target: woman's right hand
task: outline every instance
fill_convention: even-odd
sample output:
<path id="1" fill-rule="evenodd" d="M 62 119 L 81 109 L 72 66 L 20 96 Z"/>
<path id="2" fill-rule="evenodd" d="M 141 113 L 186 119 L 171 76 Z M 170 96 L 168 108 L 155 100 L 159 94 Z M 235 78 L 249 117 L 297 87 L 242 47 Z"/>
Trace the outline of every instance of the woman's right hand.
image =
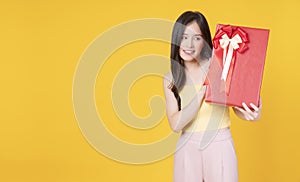
<path id="1" fill-rule="evenodd" d="M 200 105 L 201 105 L 204 99 L 206 92 L 207 86 L 205 85 L 203 85 L 198 92 L 198 98 Z"/>

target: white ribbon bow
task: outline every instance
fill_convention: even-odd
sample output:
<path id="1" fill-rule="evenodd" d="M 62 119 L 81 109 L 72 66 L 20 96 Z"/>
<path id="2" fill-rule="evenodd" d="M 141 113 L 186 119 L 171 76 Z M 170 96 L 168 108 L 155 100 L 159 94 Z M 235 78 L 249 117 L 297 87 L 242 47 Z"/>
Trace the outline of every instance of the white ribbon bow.
<path id="1" fill-rule="evenodd" d="M 231 61 L 232 61 L 233 51 L 239 48 L 239 43 L 242 43 L 242 41 L 241 37 L 237 34 L 231 39 L 229 38 L 227 34 L 225 34 L 221 37 L 223 38 L 219 40 L 220 44 L 220 46 L 223 50 L 223 69 L 221 79 L 222 80 L 226 81 L 230 65 Z M 229 44 L 228 53 L 227 52 L 227 47 Z"/>

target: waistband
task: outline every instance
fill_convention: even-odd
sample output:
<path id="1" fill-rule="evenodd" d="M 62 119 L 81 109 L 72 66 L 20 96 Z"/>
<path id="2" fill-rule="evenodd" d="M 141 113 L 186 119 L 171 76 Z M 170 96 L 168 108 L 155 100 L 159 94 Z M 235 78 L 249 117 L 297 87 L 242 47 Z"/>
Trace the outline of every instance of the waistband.
<path id="1" fill-rule="evenodd" d="M 185 132 L 179 137 L 191 141 L 208 143 L 212 142 L 216 142 L 226 140 L 232 138 L 231 132 L 229 127 L 228 127 L 217 130 L 212 130 L 200 132 Z"/>

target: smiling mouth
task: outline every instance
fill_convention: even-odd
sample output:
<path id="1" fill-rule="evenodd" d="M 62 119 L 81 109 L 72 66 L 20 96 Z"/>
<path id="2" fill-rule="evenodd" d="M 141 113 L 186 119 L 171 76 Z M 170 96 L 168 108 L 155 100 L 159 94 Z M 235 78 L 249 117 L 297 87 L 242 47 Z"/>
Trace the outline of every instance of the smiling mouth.
<path id="1" fill-rule="evenodd" d="M 195 50 L 183 50 L 184 53 L 190 55 L 194 54 L 195 52 Z"/>

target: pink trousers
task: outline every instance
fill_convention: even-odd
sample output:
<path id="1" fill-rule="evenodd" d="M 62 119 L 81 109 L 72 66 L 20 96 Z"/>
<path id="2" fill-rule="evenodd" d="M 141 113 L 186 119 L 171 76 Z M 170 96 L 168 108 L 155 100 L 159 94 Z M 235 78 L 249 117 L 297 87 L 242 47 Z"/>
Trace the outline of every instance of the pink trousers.
<path id="1" fill-rule="evenodd" d="M 229 128 L 225 128 L 217 131 L 212 131 L 187 133 L 183 133 L 180 137 L 177 144 L 176 151 L 174 155 L 174 182 L 238 182 L 238 173 L 237 160 L 234 145 L 232 140 L 231 133 Z"/>

